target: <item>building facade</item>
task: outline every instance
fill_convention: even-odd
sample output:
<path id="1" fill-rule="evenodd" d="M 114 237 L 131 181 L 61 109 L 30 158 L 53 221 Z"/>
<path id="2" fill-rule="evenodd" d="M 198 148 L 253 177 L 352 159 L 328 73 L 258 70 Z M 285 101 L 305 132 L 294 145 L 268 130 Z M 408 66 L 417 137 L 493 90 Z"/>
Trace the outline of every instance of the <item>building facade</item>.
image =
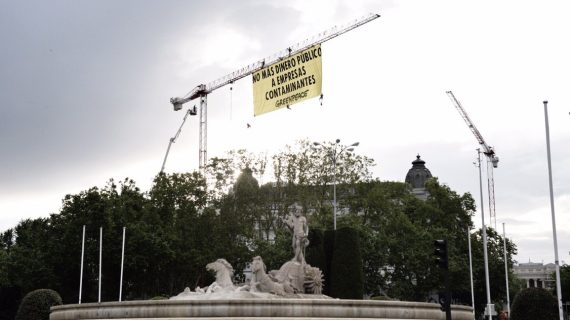
<path id="1" fill-rule="evenodd" d="M 551 263 L 547 264 L 539 263 L 527 262 L 529 263 L 520 263 L 512 268 L 514 273 L 519 279 L 525 281 L 527 288 L 535 287 L 542 288 L 548 288 L 553 289 L 555 286 L 555 279 L 553 275 L 556 269 L 555 264 Z"/>

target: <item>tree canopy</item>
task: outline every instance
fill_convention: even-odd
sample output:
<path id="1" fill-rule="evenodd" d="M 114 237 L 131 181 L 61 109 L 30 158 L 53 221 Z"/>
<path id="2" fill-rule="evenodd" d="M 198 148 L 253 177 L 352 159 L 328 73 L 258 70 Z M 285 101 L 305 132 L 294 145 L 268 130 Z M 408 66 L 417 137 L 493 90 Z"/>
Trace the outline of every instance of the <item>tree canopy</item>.
<path id="1" fill-rule="evenodd" d="M 339 145 L 324 143 L 317 149 L 307 141 L 300 141 L 270 157 L 264 154 L 256 155 L 243 150 L 231 151 L 224 157 L 210 159 L 203 176 L 200 172 L 157 174 L 149 191 L 141 191 L 131 179 L 109 180 L 103 188 L 91 187 L 79 193 L 64 196 L 60 211 L 44 218 L 22 220 L 18 225 L 0 234 L 0 287 L 5 291 L 16 287 L 24 294 L 38 288 L 50 288 L 60 293 L 64 303 L 77 303 L 79 285 L 82 227 L 86 226 L 83 301 L 96 301 L 98 274 L 99 227 L 103 229 L 102 300 L 111 301 L 118 299 L 122 237 L 122 228 L 126 226 L 126 245 L 123 290 L 123 300 L 175 295 L 187 287 L 205 286 L 212 281 L 212 276 L 204 269 L 206 264 L 220 257 L 227 259 L 234 267 L 239 278 L 246 264 L 254 255 L 261 255 L 269 269 L 275 269 L 292 257 L 290 235 L 282 222 L 288 217 L 288 207 L 294 203 L 302 207 L 312 229 L 326 230 L 332 228 L 332 182 L 336 178 L 339 228 L 348 227 L 357 230 L 361 250 L 365 293 L 370 296 L 381 295 L 394 299 L 418 301 L 427 301 L 441 289 L 442 279 L 432 257 L 434 239 L 447 239 L 449 244 L 451 283 L 455 303 L 471 304 L 467 234 L 473 227 L 472 217 L 475 213 L 475 202 L 469 193 L 460 195 L 436 178 L 429 179 L 425 186 L 430 196 L 424 201 L 414 197 L 405 183 L 379 180 L 372 177 L 371 170 L 375 160 L 352 152 L 340 153 L 336 159 L 336 176 L 331 154 Z M 493 301 L 505 301 L 502 237 L 489 228 L 489 263 L 492 287 Z M 482 242 L 479 231 L 471 234 L 477 311 L 485 305 Z M 516 246 L 507 238 L 508 266 L 512 267 Z M 515 294 L 518 288 L 512 287 L 511 294 Z"/>

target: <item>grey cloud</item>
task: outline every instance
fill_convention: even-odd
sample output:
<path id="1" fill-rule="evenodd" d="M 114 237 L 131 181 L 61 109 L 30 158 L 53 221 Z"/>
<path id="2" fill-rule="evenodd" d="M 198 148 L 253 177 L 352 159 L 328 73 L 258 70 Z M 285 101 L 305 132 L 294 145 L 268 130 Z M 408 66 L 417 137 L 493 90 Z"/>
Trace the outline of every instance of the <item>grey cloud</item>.
<path id="1" fill-rule="evenodd" d="M 514 240 L 518 248 L 517 260 L 520 262 L 526 262 L 530 258 L 533 262 L 542 261 L 546 263 L 550 262 L 554 262 L 554 249 L 552 235 L 552 231 L 547 231 L 543 232 L 536 232 L 520 235 L 506 236 Z M 570 231 L 566 230 L 557 230 L 559 260 L 563 260 L 570 261 Z"/>
<path id="2" fill-rule="evenodd" d="M 156 95 L 161 84 L 155 85 L 158 80 L 168 81 L 168 76 L 159 75 L 156 66 L 164 62 L 165 57 L 161 51 L 174 38 L 174 34 L 182 32 L 196 22 L 208 21 L 208 14 L 213 15 L 216 6 L 223 6 L 219 1 L 205 3 L 175 2 L 167 6 L 153 1 L 105 1 L 91 2 L 58 1 L 51 3 L 5 3 L 0 11 L 0 35 L 9 45 L 0 52 L 0 85 L 2 106 L 0 110 L 0 148 L 6 151 L 0 159 L 0 176 L 4 182 L 0 188 L 3 192 L 26 187 L 25 182 L 46 173 L 78 167 L 88 170 L 97 163 L 114 162 L 128 154 L 142 153 L 153 139 L 158 140 L 166 129 L 152 126 L 158 112 L 164 112 L 166 117 L 171 115 L 158 107 L 159 98 L 167 106 L 169 97 Z M 153 135 L 149 128 L 155 129 L 158 134 Z"/>

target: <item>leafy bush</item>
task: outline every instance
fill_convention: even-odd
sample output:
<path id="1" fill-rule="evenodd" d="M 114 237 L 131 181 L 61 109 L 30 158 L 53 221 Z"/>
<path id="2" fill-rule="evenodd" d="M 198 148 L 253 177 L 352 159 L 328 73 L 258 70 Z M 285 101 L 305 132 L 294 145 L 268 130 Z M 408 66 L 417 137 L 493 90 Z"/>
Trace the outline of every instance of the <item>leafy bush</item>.
<path id="1" fill-rule="evenodd" d="M 335 298 L 354 299 L 363 299 L 363 294 L 364 280 L 363 265 L 360 247 L 359 236 L 358 232 L 352 228 L 341 228 L 336 231 L 331 268 L 331 272 L 330 295 Z"/>
<path id="2" fill-rule="evenodd" d="M 56 291 L 49 289 L 39 289 L 30 292 L 24 297 L 18 309 L 15 320 L 49 320 L 50 308 L 51 306 L 60 305 L 62 304 L 62 300 L 60 296 Z"/>
<path id="3" fill-rule="evenodd" d="M 556 320 L 559 318 L 558 311 L 558 304 L 556 298 L 548 291 L 542 288 L 528 288 L 520 291 L 515 298 L 511 310 L 511 320 L 534 320 L 538 319 L 545 320 Z"/>

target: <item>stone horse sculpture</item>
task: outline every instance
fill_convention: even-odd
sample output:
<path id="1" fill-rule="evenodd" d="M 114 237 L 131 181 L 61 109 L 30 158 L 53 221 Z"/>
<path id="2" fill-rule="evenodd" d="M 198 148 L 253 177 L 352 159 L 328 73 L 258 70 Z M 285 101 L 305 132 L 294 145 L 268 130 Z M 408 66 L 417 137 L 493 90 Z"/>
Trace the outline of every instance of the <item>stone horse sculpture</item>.
<path id="1" fill-rule="evenodd" d="M 294 290 L 288 281 L 278 282 L 270 277 L 266 272 L 266 268 L 261 256 L 257 256 L 253 258 L 251 265 L 252 274 L 252 278 L 250 284 L 250 292 L 263 292 L 272 293 L 278 295 L 283 296 L 287 294 L 293 294 Z"/>
<path id="2" fill-rule="evenodd" d="M 217 260 L 206 265 L 207 270 L 215 272 L 215 276 L 216 280 L 206 289 L 205 293 L 210 293 L 224 291 L 228 292 L 237 290 L 232 281 L 232 278 L 234 270 L 230 263 L 222 258 Z M 199 292 L 200 288 L 197 288 L 196 292 Z"/>

